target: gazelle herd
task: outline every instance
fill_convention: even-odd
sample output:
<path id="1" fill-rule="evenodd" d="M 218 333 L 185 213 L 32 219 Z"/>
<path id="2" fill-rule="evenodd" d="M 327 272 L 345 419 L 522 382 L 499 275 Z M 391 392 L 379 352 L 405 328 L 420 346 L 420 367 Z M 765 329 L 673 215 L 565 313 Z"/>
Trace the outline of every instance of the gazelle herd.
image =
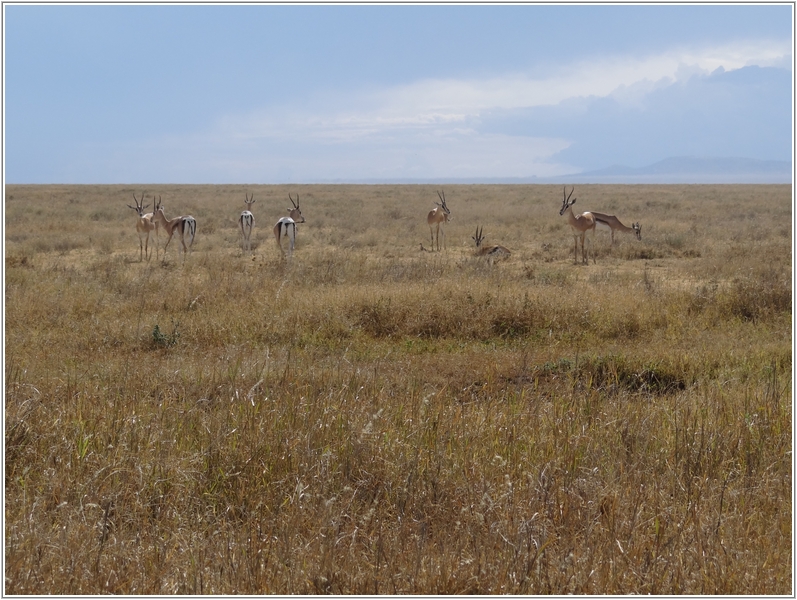
<path id="1" fill-rule="evenodd" d="M 197 226 L 195 218 L 189 215 L 167 219 L 164 213 L 164 207 L 159 196 L 152 213 L 143 213 L 149 205 L 144 205 L 144 195 L 140 202 L 134 195 L 135 206 L 126 205 L 137 213 L 136 229 L 140 244 L 140 262 L 145 255 L 148 261 L 152 255 L 148 248 L 150 233 L 155 232 L 156 260 L 159 255 L 159 229 L 163 229 L 168 236 L 164 249 L 164 254 L 174 234 L 179 234 L 183 252 L 183 260 L 194 242 Z M 574 186 L 568 195 L 565 187 L 563 191 L 563 199 L 559 215 L 565 216 L 574 236 L 574 261 L 578 265 L 578 247 L 581 242 L 582 263 L 589 264 L 588 250 L 585 244 L 588 240 L 595 261 L 593 244 L 595 231 L 599 229 L 611 231 L 611 244 L 615 244 L 615 232 L 633 233 L 637 239 L 641 241 L 641 225 L 637 222 L 630 227 L 625 226 L 616 216 L 592 211 L 575 214 L 572 208 L 577 198 L 572 198 Z M 290 216 L 279 218 L 273 229 L 276 244 L 283 257 L 291 258 L 295 247 L 297 224 L 307 222 L 300 209 L 298 193 L 295 201 L 289 192 L 292 207 L 286 209 Z M 437 191 L 440 202 L 435 202 L 436 207 L 427 214 L 427 223 L 430 229 L 431 251 L 440 251 L 440 235 L 443 235 L 443 247 L 446 248 L 444 225 L 452 220 L 451 212 L 447 205 L 444 191 Z M 509 258 L 512 252 L 502 245 L 484 245 L 483 226 L 477 226 L 473 239 L 476 245 L 474 256 L 485 257 L 491 265 L 497 260 Z M 247 193 L 244 201 L 246 208 L 239 216 L 238 223 L 241 232 L 243 253 L 251 251 L 255 219 L 251 209 L 256 200 Z M 288 238 L 288 251 L 286 256 L 282 243 L 284 237 Z M 422 243 L 421 250 L 426 251 Z"/>

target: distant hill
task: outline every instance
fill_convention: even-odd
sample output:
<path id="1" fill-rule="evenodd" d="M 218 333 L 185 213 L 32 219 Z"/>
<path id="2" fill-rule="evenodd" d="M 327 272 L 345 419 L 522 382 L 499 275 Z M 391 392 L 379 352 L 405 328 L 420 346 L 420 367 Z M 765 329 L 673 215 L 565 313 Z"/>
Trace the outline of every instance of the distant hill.
<path id="1" fill-rule="evenodd" d="M 620 166 L 614 166 L 599 170 L 579 173 L 549 179 L 558 182 L 566 181 L 576 183 L 792 183 L 792 164 L 787 161 L 770 161 L 742 158 L 715 158 L 671 157 L 645 167 L 635 168 Z"/>
<path id="2" fill-rule="evenodd" d="M 317 183 L 393 184 L 509 184 L 591 183 L 602 184 L 727 184 L 739 183 L 760 184 L 787 184 L 792 182 L 792 164 L 788 161 L 762 160 L 743 158 L 715 158 L 671 157 L 645 167 L 636 168 L 618 165 L 603 169 L 551 177 L 507 177 L 487 178 L 483 177 L 463 178 L 409 178 L 365 179 L 353 181 L 331 180 Z"/>

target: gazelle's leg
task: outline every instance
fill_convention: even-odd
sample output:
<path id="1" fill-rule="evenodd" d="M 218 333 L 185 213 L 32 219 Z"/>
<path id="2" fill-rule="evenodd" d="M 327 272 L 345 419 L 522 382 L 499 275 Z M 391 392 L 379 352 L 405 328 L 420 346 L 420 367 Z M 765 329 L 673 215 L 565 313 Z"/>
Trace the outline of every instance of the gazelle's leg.
<path id="1" fill-rule="evenodd" d="M 586 246 L 585 247 L 586 241 L 586 232 L 583 232 L 581 236 L 582 256 L 582 263 L 588 264 L 588 258 Z"/>
<path id="2" fill-rule="evenodd" d="M 589 264 L 588 258 L 588 254 L 587 249 L 585 244 L 587 240 L 586 232 L 584 232 L 581 237 L 582 253 L 582 263 Z"/>
<path id="3" fill-rule="evenodd" d="M 585 248 L 586 256 L 586 264 L 589 265 L 589 253 L 592 249 L 593 259 L 594 263 L 594 248 L 593 246 L 594 234 L 592 238 L 590 238 L 585 231 L 584 241 L 589 243 L 589 248 Z"/>

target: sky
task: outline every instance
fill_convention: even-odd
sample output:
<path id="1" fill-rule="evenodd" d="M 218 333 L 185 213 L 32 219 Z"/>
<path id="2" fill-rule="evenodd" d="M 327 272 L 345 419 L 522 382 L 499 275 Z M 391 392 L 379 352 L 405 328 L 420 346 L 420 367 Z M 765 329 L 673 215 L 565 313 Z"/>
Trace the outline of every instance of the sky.
<path id="1" fill-rule="evenodd" d="M 6 3 L 4 8 L 4 181 L 8 183 L 299 183 L 552 177 L 613 166 L 642 167 L 673 156 L 792 161 L 793 11 L 792 4 L 490 5 L 47 5 Z"/>

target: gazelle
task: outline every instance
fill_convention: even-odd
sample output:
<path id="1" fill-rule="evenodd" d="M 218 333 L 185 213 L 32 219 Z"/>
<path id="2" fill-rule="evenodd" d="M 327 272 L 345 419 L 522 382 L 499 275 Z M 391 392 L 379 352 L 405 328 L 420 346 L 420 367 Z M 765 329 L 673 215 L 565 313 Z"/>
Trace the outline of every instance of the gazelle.
<path id="1" fill-rule="evenodd" d="M 476 235 L 471 237 L 476 242 L 476 256 L 487 256 L 488 261 L 491 265 L 496 260 L 507 258 L 512 254 L 507 248 L 499 245 L 485 246 L 483 244 L 483 225 L 480 230 L 478 226 L 476 230 Z"/>
<path id="2" fill-rule="evenodd" d="M 427 222 L 430 228 L 431 242 L 432 251 L 435 247 L 435 239 L 437 239 L 437 250 L 440 251 L 439 238 L 441 231 L 443 234 L 444 248 L 445 246 L 445 233 L 441 226 L 451 220 L 451 214 L 446 204 L 444 192 L 437 192 L 442 203 L 434 202 L 437 206 L 428 213 L 427 218 Z"/>
<path id="3" fill-rule="evenodd" d="M 571 191 L 569 195 L 566 194 L 566 186 L 563 191 L 563 200 L 560 216 L 567 214 L 568 223 L 571 227 L 574 236 L 575 244 L 574 257 L 576 265 L 578 262 L 578 240 L 581 239 L 582 255 L 582 262 L 589 265 L 588 256 L 584 246 L 587 231 L 592 231 L 593 240 L 590 240 L 591 244 L 594 239 L 594 234 L 596 227 L 596 220 L 592 213 L 587 212 L 577 215 L 573 215 L 572 206 L 576 201 L 575 197 L 571 202 L 570 199 L 574 191 L 574 187 Z M 593 248 L 593 264 L 595 261 Z"/>
<path id="4" fill-rule="evenodd" d="M 281 240 L 284 235 L 289 238 L 289 250 L 288 257 L 290 258 L 294 249 L 296 233 L 296 223 L 305 223 L 305 219 L 302 214 L 299 205 L 299 194 L 295 202 L 289 192 L 289 198 L 294 208 L 288 208 L 289 216 L 281 218 L 275 225 L 273 230 L 277 245 L 284 257 L 285 254 L 281 244 Z"/>
<path id="5" fill-rule="evenodd" d="M 140 243 L 140 262 L 143 261 L 143 256 L 146 255 L 148 261 L 150 258 L 150 254 L 148 250 L 148 244 L 150 232 L 154 230 L 156 233 L 156 260 L 158 255 L 158 244 L 157 239 L 158 229 L 157 224 L 153 219 L 153 213 L 149 213 L 145 214 L 144 211 L 149 205 L 143 206 L 144 195 L 142 192 L 142 199 L 140 203 L 136 198 L 134 193 L 133 195 L 136 206 L 126 205 L 137 213 L 138 217 L 136 224 L 136 230 L 138 234 Z"/>
<path id="6" fill-rule="evenodd" d="M 158 224 L 163 227 L 168 235 L 168 239 L 164 247 L 164 255 L 169 244 L 175 232 L 179 233 L 183 250 L 183 261 L 188 250 L 192 246 L 196 231 L 196 220 L 191 216 L 180 216 L 170 219 L 165 218 L 164 209 L 159 195 L 159 200 L 155 203 L 153 220 Z M 189 241 L 186 245 L 186 237 Z"/>
<path id="7" fill-rule="evenodd" d="M 615 243 L 615 231 L 618 231 L 628 233 L 633 233 L 637 239 L 641 241 L 641 227 L 639 223 L 633 223 L 631 227 L 628 227 L 622 224 L 617 217 L 596 212 L 590 211 L 596 221 L 596 228 L 604 230 L 610 229 L 612 245 Z"/>
<path id="8" fill-rule="evenodd" d="M 255 202 L 254 196 L 250 199 L 247 193 L 245 202 L 247 209 L 242 212 L 239 218 L 239 223 L 243 238 L 243 246 L 244 250 L 251 250 L 251 235 L 255 224 L 255 220 L 253 214 L 250 209 Z"/>

